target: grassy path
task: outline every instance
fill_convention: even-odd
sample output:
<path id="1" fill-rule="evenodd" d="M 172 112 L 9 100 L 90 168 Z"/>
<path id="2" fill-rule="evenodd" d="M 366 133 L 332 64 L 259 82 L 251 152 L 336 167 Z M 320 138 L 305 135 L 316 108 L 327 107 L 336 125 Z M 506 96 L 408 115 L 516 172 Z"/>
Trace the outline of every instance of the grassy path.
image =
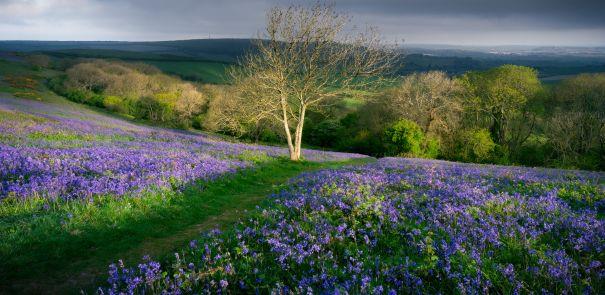
<path id="1" fill-rule="evenodd" d="M 56 224 L 59 220 L 49 216 L 46 222 L 41 223 L 39 217 L 14 221 L 14 217 L 9 222 L 20 224 L 26 234 L 13 245 L 3 245 L 4 249 L 12 250 L 12 257 L 3 251 L 0 263 L 0 294 L 78 294 L 81 289 L 91 294 L 97 284 L 103 284 L 108 264 L 122 258 L 127 263 L 134 263 L 147 254 L 160 259 L 168 257 L 177 249 L 181 248 L 205 230 L 224 227 L 237 221 L 245 211 L 254 208 L 289 179 L 303 172 L 326 168 L 335 168 L 348 164 L 367 163 L 371 158 L 346 162 L 334 163 L 297 163 L 281 160 L 260 164 L 256 169 L 242 171 L 234 175 L 221 178 L 207 185 L 192 185 L 177 197 L 157 203 L 117 203 L 103 204 L 107 210 L 82 210 L 79 215 L 92 215 L 87 218 L 97 223 L 79 226 L 74 234 L 74 228 L 64 229 Z M 106 217 L 118 211 L 117 206 L 134 206 L 130 212 L 119 219 Z M 0 216 L 0 223 L 7 223 L 5 216 Z"/>

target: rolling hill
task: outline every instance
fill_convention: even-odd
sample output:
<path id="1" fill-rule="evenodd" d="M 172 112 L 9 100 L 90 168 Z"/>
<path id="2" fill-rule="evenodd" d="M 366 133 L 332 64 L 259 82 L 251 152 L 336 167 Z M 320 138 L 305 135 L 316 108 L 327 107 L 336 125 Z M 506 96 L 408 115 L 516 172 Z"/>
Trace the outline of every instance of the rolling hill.
<path id="1" fill-rule="evenodd" d="M 37 52 L 61 58 L 110 58 L 144 62 L 153 64 L 168 73 L 178 75 L 185 79 L 213 83 L 224 83 L 223 71 L 229 65 L 237 61 L 238 57 L 253 49 L 253 39 L 196 39 L 192 40 L 158 41 L 150 42 L 92 41 L 0 41 L 0 51 L 32 53 Z M 534 67 L 539 71 L 540 77 L 548 81 L 556 81 L 566 76 L 581 73 L 605 72 L 605 48 L 529 47 L 508 46 L 488 48 L 475 47 L 421 45 L 411 44 L 401 48 L 405 55 L 403 66 L 397 73 L 403 75 L 415 72 L 434 70 L 444 71 L 452 75 L 458 75 L 471 70 L 483 70 L 505 64 L 513 64 Z"/>

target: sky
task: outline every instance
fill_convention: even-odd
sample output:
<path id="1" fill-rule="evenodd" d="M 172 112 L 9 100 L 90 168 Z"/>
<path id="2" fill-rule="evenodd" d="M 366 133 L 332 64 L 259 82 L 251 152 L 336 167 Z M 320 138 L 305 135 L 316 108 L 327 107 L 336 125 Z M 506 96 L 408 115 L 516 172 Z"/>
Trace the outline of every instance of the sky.
<path id="1" fill-rule="evenodd" d="M 408 44 L 439 44 L 481 46 L 512 45 L 563 46 L 605 46 L 605 0 L 372 0 L 333 0 L 337 10 L 350 14 L 355 24 L 377 26 L 387 40 L 402 40 Z M 294 4 L 311 5 L 317 1 L 278 0 L 47 0 L 0 0 L 0 40 L 96 40 L 145 41 L 208 38 L 254 38 L 264 25 L 266 12 L 270 7 Z"/>

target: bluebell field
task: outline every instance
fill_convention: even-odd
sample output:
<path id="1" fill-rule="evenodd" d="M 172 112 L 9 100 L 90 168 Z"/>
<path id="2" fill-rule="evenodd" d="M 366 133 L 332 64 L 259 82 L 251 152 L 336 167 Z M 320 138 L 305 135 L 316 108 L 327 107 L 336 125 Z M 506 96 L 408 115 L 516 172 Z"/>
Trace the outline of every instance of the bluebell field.
<path id="1" fill-rule="evenodd" d="M 108 284 L 98 288 L 101 294 L 163 293 L 167 294 L 252 293 L 298 294 L 305 293 L 355 294 L 446 293 L 479 294 L 494 293 L 517 294 L 537 293 L 542 294 L 579 293 L 598 294 L 605 291 L 605 201 L 603 173 L 454 163 L 442 161 L 398 158 L 384 158 L 373 164 L 304 174 L 291 181 L 288 187 L 272 197 L 270 204 L 245 217 L 237 226 L 223 233 L 212 231 L 191 242 L 188 248 L 176 253 L 173 263 L 164 265 L 146 258 L 137 267 L 119 263 L 110 265 Z"/>

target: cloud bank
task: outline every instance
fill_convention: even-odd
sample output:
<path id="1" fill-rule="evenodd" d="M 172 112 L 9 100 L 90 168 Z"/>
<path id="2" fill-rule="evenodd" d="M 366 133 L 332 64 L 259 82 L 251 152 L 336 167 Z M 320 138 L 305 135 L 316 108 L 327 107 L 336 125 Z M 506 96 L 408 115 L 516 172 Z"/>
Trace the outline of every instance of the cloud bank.
<path id="1" fill-rule="evenodd" d="M 334 1 L 338 9 L 351 14 L 358 25 L 370 24 L 378 26 L 388 39 L 405 39 L 406 43 L 457 44 L 464 45 L 560 45 L 605 46 L 605 0 L 510 0 L 506 1 L 472 0 L 379 0 L 372 1 L 351 0 Z M 168 40 L 198 38 L 252 38 L 263 27 L 266 10 L 275 5 L 301 4 L 308 5 L 310 1 L 260 0 L 224 0 L 218 1 L 196 0 L 0 0 L 0 39 L 7 40 Z"/>

